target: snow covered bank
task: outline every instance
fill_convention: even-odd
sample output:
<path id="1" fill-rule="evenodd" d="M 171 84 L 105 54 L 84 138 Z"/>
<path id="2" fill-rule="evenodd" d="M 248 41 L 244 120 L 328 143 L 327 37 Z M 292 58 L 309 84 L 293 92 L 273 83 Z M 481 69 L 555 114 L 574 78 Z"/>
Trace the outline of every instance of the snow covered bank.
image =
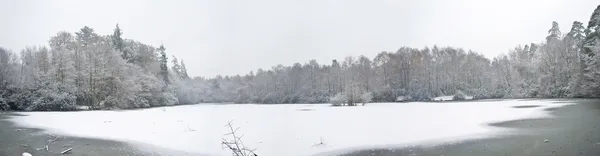
<path id="1" fill-rule="evenodd" d="M 455 96 L 440 96 L 438 97 L 432 98 L 432 100 L 437 101 L 453 101 L 453 97 Z M 468 100 L 473 100 L 474 97 L 472 96 L 465 96 L 465 99 Z"/>
<path id="2" fill-rule="evenodd" d="M 451 101 L 453 98 L 453 96 L 439 96 L 441 97 L 436 97 L 432 99 L 435 101 Z"/>
<path id="3" fill-rule="evenodd" d="M 230 155 L 229 151 L 222 149 L 219 141 L 228 130 L 224 125 L 230 120 L 234 120 L 234 125 L 240 127 L 238 133 L 244 134 L 243 140 L 246 145 L 257 149 L 258 155 L 284 155 L 297 156 L 312 155 L 335 150 L 380 146 L 406 145 L 434 141 L 452 139 L 468 139 L 473 136 L 491 136 L 511 130 L 486 126 L 486 123 L 528 118 L 550 117 L 543 109 L 565 105 L 553 103 L 547 100 L 531 101 L 507 100 L 499 101 L 436 103 L 415 102 L 411 103 L 380 103 L 354 107 L 330 107 L 326 105 L 297 104 L 293 105 L 218 105 L 206 104 L 124 111 L 53 112 L 27 112 L 13 119 L 16 123 L 26 126 L 46 129 L 51 132 L 68 135 L 116 140 L 137 143 L 146 143 L 175 150 L 187 152 L 191 154 Z M 521 105 L 540 105 L 540 107 L 521 109 L 512 107 Z M 323 137 L 323 145 L 317 145 Z"/>

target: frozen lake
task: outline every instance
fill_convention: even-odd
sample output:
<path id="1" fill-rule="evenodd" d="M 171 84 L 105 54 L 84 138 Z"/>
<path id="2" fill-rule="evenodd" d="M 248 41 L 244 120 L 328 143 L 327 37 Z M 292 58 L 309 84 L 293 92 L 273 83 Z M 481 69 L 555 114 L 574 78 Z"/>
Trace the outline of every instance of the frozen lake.
<path id="1" fill-rule="evenodd" d="M 327 155 L 357 149 L 373 147 L 400 147 L 410 145 L 426 145 L 509 134 L 517 130 L 487 126 L 488 123 L 519 119 L 552 117 L 543 109 L 562 106 L 570 103 L 555 103 L 551 100 L 500 100 L 495 101 L 412 103 L 379 103 L 353 107 L 331 107 L 327 104 L 260 105 L 248 104 L 230 105 L 204 104 L 121 111 L 55 112 L 29 112 L 19 113 L 27 116 L 18 116 L 12 119 L 17 124 L 28 127 L 44 129 L 50 133 L 74 136 L 107 139 L 129 142 L 133 144 L 148 144 L 178 151 L 186 152 L 190 155 L 215 155 L 220 156 L 231 155 L 229 151 L 222 148 L 220 142 L 229 129 L 223 126 L 233 119 L 234 126 L 240 127 L 238 133 L 244 134 L 243 140 L 246 146 L 257 149 L 256 153 L 263 156 L 278 155 L 302 156 L 307 155 Z M 515 108 L 515 106 L 529 106 L 531 105 L 540 107 Z M 323 138 L 324 145 L 317 145 Z"/>

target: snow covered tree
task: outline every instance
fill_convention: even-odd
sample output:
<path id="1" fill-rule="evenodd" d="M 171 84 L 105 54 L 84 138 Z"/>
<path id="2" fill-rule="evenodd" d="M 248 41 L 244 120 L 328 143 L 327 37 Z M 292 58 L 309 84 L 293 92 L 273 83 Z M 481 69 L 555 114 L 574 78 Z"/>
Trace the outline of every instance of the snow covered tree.
<path id="1" fill-rule="evenodd" d="M 171 71 L 172 70 L 175 77 L 180 78 L 182 77 L 181 70 L 181 65 L 180 67 L 178 59 L 174 56 L 172 56 L 172 61 L 170 62 L 174 65 L 171 67 Z"/>
<path id="2" fill-rule="evenodd" d="M 189 79 L 189 75 L 188 75 L 186 67 L 183 60 L 181 60 L 181 66 L 180 70 L 181 76 L 183 79 Z"/>
<path id="3" fill-rule="evenodd" d="M 574 78 L 571 78 L 569 83 L 570 89 L 570 97 L 577 97 L 581 96 L 581 84 L 583 76 L 582 70 L 585 66 L 583 65 L 584 61 L 582 58 L 581 54 L 583 43 L 585 39 L 585 28 L 581 22 L 574 21 L 571 29 L 564 39 L 564 41 L 567 47 L 567 64 L 570 65 L 569 74 Z"/>
<path id="4" fill-rule="evenodd" d="M 163 79 L 164 82 L 168 84 L 169 82 L 169 78 L 167 62 L 168 59 L 166 55 L 165 50 L 166 50 L 162 44 L 158 49 L 159 53 L 160 53 L 160 57 L 159 59 L 161 72 L 160 74 L 162 75 Z"/>
<path id="5" fill-rule="evenodd" d="M 0 91 L 0 96 L 2 91 L 6 91 L 6 90 L 9 86 L 10 85 L 14 85 L 18 79 L 17 77 L 18 61 L 15 54 L 6 49 L 0 47 Z"/>
<path id="6" fill-rule="evenodd" d="M 582 44 L 580 59 L 581 57 L 581 78 L 579 84 L 581 88 L 581 97 L 600 97 L 598 94 L 597 86 L 600 80 L 595 76 L 600 72 L 597 65 L 598 63 L 598 54 L 600 54 L 598 51 L 598 46 L 600 43 L 600 4 L 593 12 L 585 32 L 586 37 Z"/>
<path id="7" fill-rule="evenodd" d="M 130 63 L 133 61 L 133 57 L 129 50 L 125 48 L 125 43 L 121 36 L 123 34 L 118 24 L 116 24 L 116 26 L 111 37 L 113 45 L 114 45 L 118 52 L 119 51 L 121 53 L 121 57 L 125 60 Z"/>
<path id="8" fill-rule="evenodd" d="M 586 65 L 585 67 L 586 67 L 583 71 L 583 77 L 582 79 L 583 83 L 581 83 L 582 92 L 581 92 L 583 96 L 588 97 L 599 98 L 600 96 L 600 44 L 597 44 L 593 47 L 589 48 L 590 52 L 594 54 L 592 56 L 588 55 L 583 55 Z"/>
<path id="9" fill-rule="evenodd" d="M 587 28 L 585 31 L 586 36 L 585 40 L 583 44 L 583 52 L 581 52 L 585 55 L 589 55 L 589 57 L 593 57 L 593 55 L 594 55 L 592 51 L 595 46 L 600 40 L 600 4 L 594 11 L 592 14 L 588 23 Z"/>
<path id="10" fill-rule="evenodd" d="M 546 37 L 546 39 L 547 43 L 553 42 L 554 40 L 558 40 L 562 36 L 558 23 L 555 21 L 553 21 L 552 24 L 552 28 L 548 30 L 549 36 Z"/>

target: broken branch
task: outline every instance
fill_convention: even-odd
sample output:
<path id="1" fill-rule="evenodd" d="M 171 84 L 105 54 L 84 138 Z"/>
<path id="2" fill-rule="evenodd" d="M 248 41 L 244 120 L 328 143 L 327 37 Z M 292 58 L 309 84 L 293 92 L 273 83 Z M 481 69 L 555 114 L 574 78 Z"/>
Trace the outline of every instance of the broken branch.
<path id="1" fill-rule="evenodd" d="M 71 150 L 72 152 L 72 148 L 69 148 L 61 152 L 61 154 L 65 154 L 70 152 Z"/>

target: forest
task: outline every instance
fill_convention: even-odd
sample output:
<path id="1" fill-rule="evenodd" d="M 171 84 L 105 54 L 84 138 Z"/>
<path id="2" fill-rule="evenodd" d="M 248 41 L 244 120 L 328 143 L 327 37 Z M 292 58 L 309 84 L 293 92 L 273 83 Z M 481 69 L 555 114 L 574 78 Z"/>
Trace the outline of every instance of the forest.
<path id="1" fill-rule="evenodd" d="M 502 55 L 489 59 L 477 52 L 453 47 L 429 47 L 421 48 L 401 47 L 396 52 L 382 51 L 373 58 L 349 56 L 343 59 L 319 64 L 315 59 L 304 63 L 295 63 L 291 66 L 277 65 L 267 69 L 258 69 L 245 75 L 221 76 L 210 78 L 188 76 L 184 61 L 168 55 L 164 45 L 156 47 L 121 37 L 123 32 L 117 25 L 111 35 L 96 34 L 93 28 L 85 26 L 75 33 L 59 32 L 48 40 L 48 46 L 33 46 L 24 48 L 19 54 L 0 47 L 0 110 L 44 111 L 49 110 L 76 110 L 84 106 L 88 109 L 120 109 L 203 103 L 258 103 L 271 104 L 294 103 L 326 103 L 336 101 L 350 104 L 364 102 L 429 101 L 434 97 L 448 95 L 469 95 L 477 99 L 502 98 L 600 98 L 600 5 L 594 11 L 586 25 L 579 21 L 574 21 L 569 31 L 562 32 L 557 22 L 549 23 L 548 33 L 541 43 L 524 43 Z"/>

